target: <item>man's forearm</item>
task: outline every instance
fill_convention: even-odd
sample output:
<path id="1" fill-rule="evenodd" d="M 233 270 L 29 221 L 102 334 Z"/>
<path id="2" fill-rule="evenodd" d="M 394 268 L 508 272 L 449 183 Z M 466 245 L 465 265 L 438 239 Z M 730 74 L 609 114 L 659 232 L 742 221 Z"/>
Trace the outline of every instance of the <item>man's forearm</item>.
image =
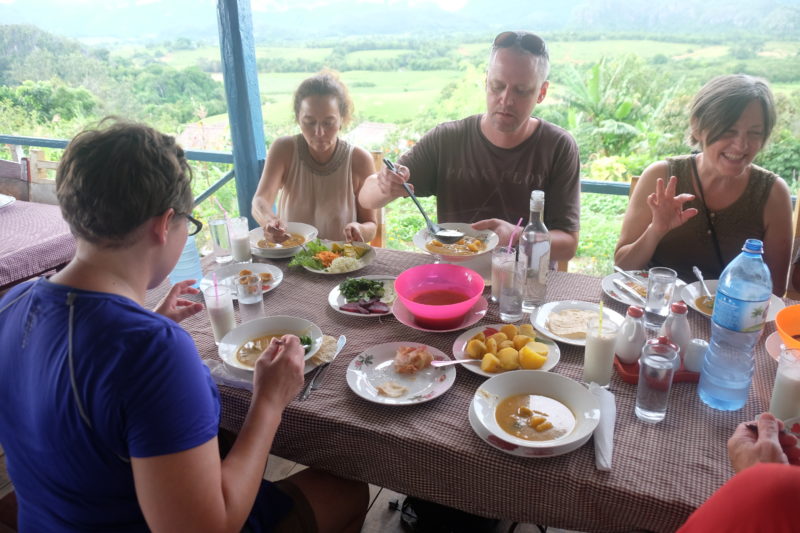
<path id="1" fill-rule="evenodd" d="M 578 232 L 571 232 L 555 229 L 550 231 L 551 241 L 551 248 L 550 259 L 554 261 L 570 260 L 574 257 L 577 249 L 578 241 Z"/>
<path id="2" fill-rule="evenodd" d="M 391 195 L 390 191 L 383 191 L 379 183 L 377 173 L 366 178 L 366 179 L 359 193 L 358 201 L 361 206 L 366 209 L 379 209 L 385 206 L 396 198 Z"/>

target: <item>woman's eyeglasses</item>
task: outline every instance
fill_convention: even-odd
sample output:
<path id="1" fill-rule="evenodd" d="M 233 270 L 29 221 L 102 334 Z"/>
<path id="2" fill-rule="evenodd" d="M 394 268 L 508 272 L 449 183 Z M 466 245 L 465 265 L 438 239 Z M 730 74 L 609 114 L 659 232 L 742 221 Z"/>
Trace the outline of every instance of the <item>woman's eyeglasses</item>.
<path id="1" fill-rule="evenodd" d="M 176 215 L 183 216 L 187 218 L 188 236 L 193 236 L 197 234 L 201 231 L 203 227 L 203 223 L 193 217 L 187 213 L 176 212 Z"/>
<path id="2" fill-rule="evenodd" d="M 493 43 L 494 49 L 511 47 L 518 43 L 521 48 L 536 56 L 541 56 L 549 60 L 549 56 L 545 42 L 538 36 L 532 33 L 526 32 L 506 31 L 497 35 Z"/>

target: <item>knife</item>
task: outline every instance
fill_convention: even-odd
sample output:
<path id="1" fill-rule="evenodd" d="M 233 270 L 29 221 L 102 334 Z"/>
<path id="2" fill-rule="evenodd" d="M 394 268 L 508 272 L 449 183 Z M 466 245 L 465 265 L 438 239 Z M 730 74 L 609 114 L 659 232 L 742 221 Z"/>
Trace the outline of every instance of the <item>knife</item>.
<path id="1" fill-rule="evenodd" d="M 636 291 L 618 279 L 612 279 L 612 283 L 617 287 L 625 292 L 629 296 L 633 297 L 634 301 L 643 305 L 646 303 L 643 297 Z"/>
<path id="2" fill-rule="evenodd" d="M 626 278 L 640 286 L 647 288 L 647 285 L 637 278 L 628 272 L 619 267 L 615 265 L 614 270 L 619 273 Z"/>
<path id="3" fill-rule="evenodd" d="M 346 342 L 346 337 L 341 334 L 337 341 L 336 351 L 334 353 L 330 361 L 324 363 L 318 366 L 314 372 L 314 374 L 303 390 L 299 399 L 302 401 L 307 399 L 310 395 L 312 391 L 317 389 L 321 386 L 322 378 L 325 374 L 327 369 L 343 348 Z"/>

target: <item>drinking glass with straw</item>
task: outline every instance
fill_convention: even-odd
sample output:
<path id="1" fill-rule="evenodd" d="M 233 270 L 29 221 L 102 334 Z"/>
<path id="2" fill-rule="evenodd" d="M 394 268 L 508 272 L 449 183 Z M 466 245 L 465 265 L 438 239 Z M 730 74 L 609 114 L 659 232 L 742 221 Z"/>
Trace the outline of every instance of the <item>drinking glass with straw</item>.
<path id="1" fill-rule="evenodd" d="M 599 305 L 599 315 L 587 321 L 586 343 L 584 359 L 583 381 L 587 383 L 594 382 L 603 387 L 608 387 L 613 373 L 614 349 L 618 332 L 618 325 L 611 320 L 605 320 L 602 300 Z"/>
<path id="2" fill-rule="evenodd" d="M 519 259 L 518 252 L 515 252 L 513 245 L 514 238 L 521 228 L 522 218 L 520 218 L 515 228 L 510 235 L 509 240 L 506 246 L 498 246 L 491 252 L 491 295 L 490 300 L 494 303 L 499 303 L 500 295 L 503 288 L 508 283 L 511 270 L 515 265 L 509 263 L 515 263 Z"/>
<path id="3" fill-rule="evenodd" d="M 229 288 L 218 283 L 216 272 L 212 272 L 212 285 L 208 287 L 204 290 L 204 295 L 206 307 L 213 331 L 215 341 L 218 345 L 225 335 L 235 327 L 234 311 L 231 291 Z"/>

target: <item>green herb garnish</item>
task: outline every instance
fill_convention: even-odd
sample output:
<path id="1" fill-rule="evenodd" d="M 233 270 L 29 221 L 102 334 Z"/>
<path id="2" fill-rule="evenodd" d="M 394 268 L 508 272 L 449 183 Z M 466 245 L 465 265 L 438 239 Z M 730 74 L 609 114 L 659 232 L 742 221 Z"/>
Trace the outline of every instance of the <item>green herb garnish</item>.
<path id="1" fill-rule="evenodd" d="M 303 266 L 317 270 L 325 270 L 325 267 L 320 260 L 314 257 L 317 253 L 324 251 L 331 251 L 318 238 L 317 240 L 306 243 L 305 248 L 294 255 L 294 256 L 287 266 Z"/>
<path id="2" fill-rule="evenodd" d="M 311 337 L 307 336 L 300 336 L 299 339 L 301 344 L 304 348 L 305 349 L 305 353 L 308 353 L 311 348 L 312 342 L 312 341 Z"/>
<path id="3" fill-rule="evenodd" d="M 383 281 L 372 280 L 363 278 L 349 278 L 339 285 L 340 292 L 348 302 L 354 302 L 363 299 L 369 300 L 373 298 L 383 298 L 385 291 Z"/>

